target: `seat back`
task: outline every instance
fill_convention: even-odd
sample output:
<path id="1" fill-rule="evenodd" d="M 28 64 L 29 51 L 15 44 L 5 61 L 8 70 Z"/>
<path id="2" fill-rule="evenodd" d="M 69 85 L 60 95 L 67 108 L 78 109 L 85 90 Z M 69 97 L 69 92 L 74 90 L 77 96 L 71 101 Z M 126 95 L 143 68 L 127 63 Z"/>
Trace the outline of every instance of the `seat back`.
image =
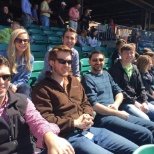
<path id="1" fill-rule="evenodd" d="M 107 70 L 112 67 L 112 59 L 110 58 L 105 58 L 105 63 L 103 67 L 103 69 Z"/>
<path id="2" fill-rule="evenodd" d="M 82 58 L 88 58 L 90 53 L 93 51 L 94 51 L 94 47 L 88 46 L 84 46 L 86 47 L 82 47 Z"/>
<path id="3" fill-rule="evenodd" d="M 89 63 L 89 58 L 83 58 L 81 59 L 80 60 L 80 72 L 81 76 L 82 76 L 88 72 L 92 71 L 91 70 L 91 67 Z"/>
<path id="4" fill-rule="evenodd" d="M 106 57 L 109 58 L 111 58 L 115 50 L 115 47 L 106 47 L 106 51 L 107 53 Z"/>
<path id="5" fill-rule="evenodd" d="M 37 60 L 44 60 L 44 57 L 47 51 L 46 45 L 41 45 L 31 44 L 30 49 L 31 47 L 31 52 L 34 57 L 35 62 Z"/>
<path id="6" fill-rule="evenodd" d="M 33 66 L 32 72 L 31 75 L 29 82 L 29 85 L 33 88 L 36 83 L 36 82 L 38 78 L 38 77 L 43 69 L 44 67 L 44 61 L 34 61 Z"/>
<path id="7" fill-rule="evenodd" d="M 54 36 L 56 37 L 52 36 L 50 36 L 46 39 L 48 39 L 48 43 L 53 44 L 59 45 L 63 44 L 61 38 Z"/>
<path id="8" fill-rule="evenodd" d="M 149 144 L 141 146 L 132 153 L 134 154 L 154 154 L 154 144 Z"/>
<path id="9" fill-rule="evenodd" d="M 1 45 L 0 43 L 0 51 L 6 51 L 8 47 L 8 44 L 6 44 L 2 43 Z"/>
<path id="10" fill-rule="evenodd" d="M 34 44 L 47 44 L 47 37 L 44 35 L 36 34 L 32 34 L 31 37 L 33 38 Z"/>

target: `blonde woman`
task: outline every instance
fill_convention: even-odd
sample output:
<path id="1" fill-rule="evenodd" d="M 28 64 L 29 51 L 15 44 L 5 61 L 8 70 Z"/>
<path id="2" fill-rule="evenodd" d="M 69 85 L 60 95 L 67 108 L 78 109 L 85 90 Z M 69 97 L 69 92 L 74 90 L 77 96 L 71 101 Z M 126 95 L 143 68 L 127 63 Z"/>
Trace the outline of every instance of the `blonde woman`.
<path id="1" fill-rule="evenodd" d="M 9 61 L 11 65 L 13 74 L 12 79 L 10 86 L 10 89 L 14 92 L 23 93 L 27 95 L 29 97 L 31 90 L 30 86 L 28 84 L 29 79 L 31 75 L 32 66 L 34 61 L 34 57 L 31 55 L 30 48 L 30 43 L 29 36 L 26 30 L 24 29 L 15 29 L 11 34 L 11 35 L 8 48 L 6 52 L 3 56 L 6 56 Z"/>
<path id="2" fill-rule="evenodd" d="M 150 56 L 146 55 L 143 55 L 139 57 L 136 64 L 141 74 L 143 82 L 144 85 L 147 93 L 148 99 L 149 102 L 153 104 L 154 104 L 154 92 L 151 87 L 153 83 L 153 77 L 149 72 L 151 69 L 153 65 L 152 64 L 152 60 Z"/>

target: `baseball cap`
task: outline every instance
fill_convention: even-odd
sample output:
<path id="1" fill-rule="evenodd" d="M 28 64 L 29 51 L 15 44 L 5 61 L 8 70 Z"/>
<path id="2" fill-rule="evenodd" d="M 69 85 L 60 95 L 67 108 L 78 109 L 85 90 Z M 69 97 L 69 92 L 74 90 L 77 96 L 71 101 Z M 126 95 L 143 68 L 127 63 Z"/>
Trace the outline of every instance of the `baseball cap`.
<path id="1" fill-rule="evenodd" d="M 121 36 L 122 37 L 128 37 L 130 35 L 126 33 L 122 33 Z"/>
<path id="2" fill-rule="evenodd" d="M 61 2 L 61 4 L 66 6 L 66 3 L 65 2 Z"/>

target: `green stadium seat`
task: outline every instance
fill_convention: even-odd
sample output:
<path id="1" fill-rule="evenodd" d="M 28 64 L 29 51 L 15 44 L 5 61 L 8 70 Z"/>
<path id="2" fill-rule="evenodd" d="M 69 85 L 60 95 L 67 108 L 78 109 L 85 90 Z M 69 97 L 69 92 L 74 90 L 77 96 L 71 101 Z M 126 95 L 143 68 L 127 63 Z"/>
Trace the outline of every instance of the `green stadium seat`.
<path id="1" fill-rule="evenodd" d="M 32 37 L 34 42 L 32 43 L 37 44 L 48 44 L 47 41 L 47 37 L 44 35 L 34 34 L 30 36 Z"/>
<path id="2" fill-rule="evenodd" d="M 112 60 L 111 58 L 105 58 L 105 63 L 103 69 L 107 70 L 112 67 L 112 63 L 113 65 Z"/>
<path id="3" fill-rule="evenodd" d="M 132 153 L 134 154 L 154 154 L 154 144 L 146 144 L 148 145 L 143 145 L 141 146 Z"/>
<path id="4" fill-rule="evenodd" d="M 29 34 L 29 35 L 38 34 L 44 35 L 43 31 L 40 29 L 29 29 L 27 30 Z"/>
<path id="5" fill-rule="evenodd" d="M 6 51 L 8 47 L 8 44 L 3 43 L 1 44 L 0 45 L 0 51 Z"/>
<path id="6" fill-rule="evenodd" d="M 88 72 L 92 71 L 91 70 L 91 67 L 89 63 L 89 58 L 83 58 L 81 59 L 80 60 L 80 72 L 81 76 L 82 76 Z"/>
<path id="7" fill-rule="evenodd" d="M 32 73 L 29 81 L 29 85 L 33 88 L 36 83 L 38 77 L 42 70 L 43 70 L 44 66 L 44 61 L 34 61 L 33 66 Z"/>
<path id="8" fill-rule="evenodd" d="M 107 53 L 106 57 L 109 58 L 111 58 L 115 50 L 115 47 L 106 47 L 106 51 Z"/>
<path id="9" fill-rule="evenodd" d="M 48 30 L 44 30 L 43 33 L 48 36 L 56 36 L 56 32 L 54 31 Z"/>
<path id="10" fill-rule="evenodd" d="M 106 47 L 102 47 L 96 46 L 95 49 L 96 50 L 100 51 L 104 53 L 105 57 L 107 57 L 107 54 Z"/>
<path id="11" fill-rule="evenodd" d="M 31 52 L 34 57 L 35 62 L 37 60 L 44 60 L 44 57 L 47 51 L 46 45 L 41 45 L 31 44 L 30 49 L 31 47 Z"/>
<path id="12" fill-rule="evenodd" d="M 86 47 L 82 47 L 82 58 L 88 58 L 90 53 L 93 51 L 94 51 L 94 47 L 88 46 L 84 46 Z"/>
<path id="13" fill-rule="evenodd" d="M 59 45 L 63 44 L 61 38 L 54 36 L 49 36 L 48 38 L 47 36 L 48 42 L 49 44 L 58 45 Z"/>

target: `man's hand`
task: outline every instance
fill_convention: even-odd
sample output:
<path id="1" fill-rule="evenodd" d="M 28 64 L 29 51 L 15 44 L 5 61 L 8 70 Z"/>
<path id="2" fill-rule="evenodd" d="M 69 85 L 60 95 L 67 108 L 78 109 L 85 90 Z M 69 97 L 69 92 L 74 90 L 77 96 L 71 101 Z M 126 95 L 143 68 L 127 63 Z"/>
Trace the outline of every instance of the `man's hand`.
<path id="1" fill-rule="evenodd" d="M 47 146 L 48 152 L 48 154 L 75 154 L 74 150 L 70 143 L 66 140 L 60 137 L 59 137 L 51 132 L 47 132 L 44 136 L 44 140 Z"/>
<path id="2" fill-rule="evenodd" d="M 141 106 L 142 106 L 139 102 L 135 101 L 134 105 L 139 109 L 141 110 Z"/>
<path id="3" fill-rule="evenodd" d="M 80 129 L 86 130 L 92 126 L 93 124 L 93 120 L 94 118 L 88 114 L 84 114 L 82 115 L 77 119 L 74 120 L 74 127 L 76 127 Z"/>
<path id="4" fill-rule="evenodd" d="M 144 111 L 142 112 L 147 113 L 149 110 L 149 108 L 146 102 L 142 103 L 141 107 L 141 111 Z"/>
<path id="5" fill-rule="evenodd" d="M 118 106 L 114 104 L 111 104 L 107 106 L 110 108 L 116 110 L 118 110 Z"/>
<path id="6" fill-rule="evenodd" d="M 127 120 L 129 118 L 129 114 L 125 111 L 118 111 L 116 115 L 117 116 L 120 118 L 125 119 L 123 120 Z"/>

